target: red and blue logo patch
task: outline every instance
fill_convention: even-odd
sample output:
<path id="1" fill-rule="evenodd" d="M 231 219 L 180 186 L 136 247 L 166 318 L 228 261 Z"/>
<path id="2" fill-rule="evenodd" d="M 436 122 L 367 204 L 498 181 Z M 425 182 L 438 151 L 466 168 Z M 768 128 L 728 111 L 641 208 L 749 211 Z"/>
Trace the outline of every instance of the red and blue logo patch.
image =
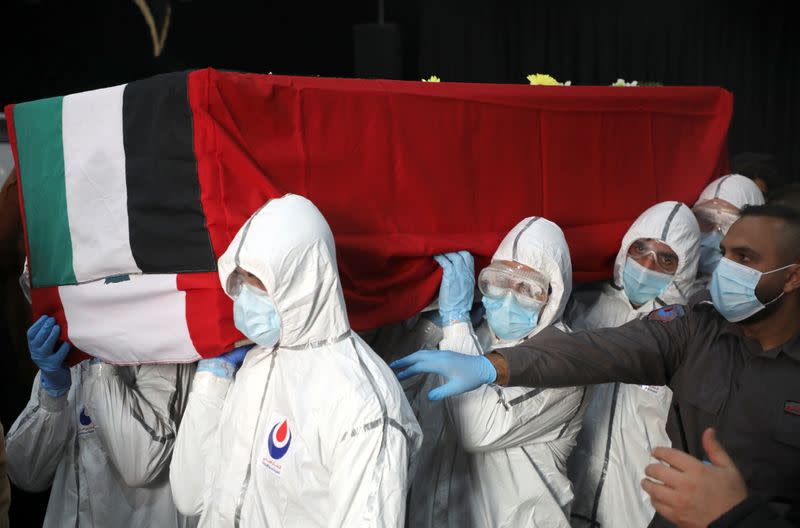
<path id="1" fill-rule="evenodd" d="M 666 306 L 652 312 L 648 316 L 649 320 L 657 321 L 663 323 L 667 323 L 677 318 L 685 316 L 685 308 L 681 305 L 669 305 L 671 306 Z"/>
<path id="2" fill-rule="evenodd" d="M 278 460 L 285 456 L 289 449 L 291 444 L 292 436 L 287 420 L 284 420 L 274 425 L 269 435 L 268 442 L 268 450 L 269 454 L 274 460 Z"/>
<path id="3" fill-rule="evenodd" d="M 79 421 L 82 426 L 88 426 L 92 424 L 92 421 L 90 417 L 86 414 L 86 411 L 85 406 L 81 411 L 79 417 Z"/>
<path id="4" fill-rule="evenodd" d="M 90 416 L 87 413 L 86 407 L 83 407 L 79 413 L 79 417 L 78 434 L 81 435 L 92 433 L 95 431 L 95 427 Z"/>

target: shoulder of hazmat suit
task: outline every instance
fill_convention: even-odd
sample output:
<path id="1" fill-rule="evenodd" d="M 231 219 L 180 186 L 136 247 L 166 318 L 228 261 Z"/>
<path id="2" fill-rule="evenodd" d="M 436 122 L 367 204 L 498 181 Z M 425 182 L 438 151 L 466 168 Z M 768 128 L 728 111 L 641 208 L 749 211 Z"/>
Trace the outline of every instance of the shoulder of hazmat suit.
<path id="1" fill-rule="evenodd" d="M 409 460 L 421 441 L 419 428 L 399 383 L 384 362 L 350 329 L 336 265 L 333 236 L 324 218 L 312 203 L 299 196 L 291 195 L 268 202 L 246 222 L 218 263 L 223 288 L 237 267 L 255 275 L 264 285 L 276 307 L 281 323 L 279 342 L 272 348 L 257 346 L 250 350 L 233 381 L 202 371 L 196 375 L 170 471 L 177 506 L 187 514 L 201 513 L 200 526 L 261 526 L 308 527 L 373 526 L 400 527 L 404 525 Z"/>
<path id="2" fill-rule="evenodd" d="M 72 384 L 66 395 L 54 399 L 42 389 L 37 375 L 29 402 L 8 433 L 9 476 L 16 485 L 28 491 L 41 491 L 52 485 L 44 527 L 79 526 L 190 526 L 194 523 L 178 513 L 173 502 L 166 468 L 168 464 L 194 365 L 156 365 L 136 367 L 118 367 L 85 361 L 70 369 Z"/>
<path id="3" fill-rule="evenodd" d="M 445 400 L 460 442 L 470 454 L 475 495 L 472 501 L 477 526 L 494 527 L 538 526 L 567 526 L 573 494 L 566 472 L 566 461 L 574 445 L 585 406 L 585 388 L 578 387 L 542 390 L 534 387 L 503 387 L 485 386 L 460 396 Z M 569 250 L 561 230 L 556 224 L 542 218 L 534 217 L 522 221 L 504 239 L 494 256 L 494 260 L 512 260 L 535 269 L 550 279 L 550 295 L 532 335 L 551 325 L 559 323 L 570 293 L 572 272 Z M 482 346 L 467 322 L 447 326 L 440 348 L 475 355 L 519 342 L 502 342 L 491 333 L 491 343 L 487 348 Z M 478 333 L 490 333 L 491 329 L 484 323 Z"/>
<path id="4" fill-rule="evenodd" d="M 635 528 L 648 525 L 655 512 L 649 497 L 640 487 L 646 465 L 650 463 L 650 453 L 655 447 L 672 445 L 665 430 L 673 392 L 666 386 L 649 386 L 616 383 L 592 386 L 589 393 L 589 403 L 577 444 L 569 460 L 569 474 L 575 488 L 575 501 L 572 511 L 572 524 L 575 528 L 594 525 Z M 636 220 L 624 238 L 615 263 L 613 281 L 597 289 L 583 291 L 575 295 L 569 314 L 573 331 L 620 326 L 632 320 L 645 317 L 653 311 L 668 305 L 687 303 L 697 269 L 699 229 L 691 209 L 677 202 L 664 202 L 651 207 Z M 633 308 L 622 287 L 622 272 L 630 245 L 639 238 L 656 239 L 669 245 L 679 258 L 675 279 L 659 297 L 638 308 Z"/>

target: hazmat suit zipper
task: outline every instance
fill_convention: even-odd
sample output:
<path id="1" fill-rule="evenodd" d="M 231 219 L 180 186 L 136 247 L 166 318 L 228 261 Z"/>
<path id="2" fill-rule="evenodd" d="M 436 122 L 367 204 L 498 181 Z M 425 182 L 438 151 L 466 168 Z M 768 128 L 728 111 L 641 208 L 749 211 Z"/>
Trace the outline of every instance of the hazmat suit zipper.
<path id="1" fill-rule="evenodd" d="M 606 479 L 610 457 L 614 419 L 616 412 L 620 387 L 620 383 L 614 383 L 612 399 L 610 410 L 607 436 L 606 441 L 604 460 L 603 466 L 601 472 L 599 481 L 596 488 L 594 502 L 590 518 L 592 523 L 597 523 L 598 511 L 600 503 L 600 499 Z"/>
<path id="2" fill-rule="evenodd" d="M 80 514 L 81 498 L 79 466 L 78 462 L 80 453 L 79 446 L 79 437 L 77 434 L 74 439 L 73 458 L 74 456 L 73 464 L 74 474 L 75 476 L 77 504 L 76 511 L 75 528 L 79 527 L 80 523 Z"/>
<path id="3" fill-rule="evenodd" d="M 80 434 L 75 435 L 73 450 L 73 466 L 75 478 L 77 503 L 76 512 L 75 527 L 78 528 L 80 524 L 81 494 L 80 481 L 80 463 L 79 465 L 80 447 L 79 442 Z M 77 400 L 83 385 L 83 370 L 82 367 L 77 369 L 78 375 L 78 381 L 77 385 L 74 389 L 74 394 L 75 400 Z M 72 416 L 74 420 L 76 417 Z"/>
<path id="4" fill-rule="evenodd" d="M 255 438 L 258 432 L 258 425 L 261 420 L 261 416 L 263 412 L 264 403 L 275 365 L 278 343 L 273 348 L 271 355 L 270 367 L 259 407 L 259 411 L 253 435 L 254 435 L 251 445 L 251 450 L 248 459 L 248 465 L 244 481 L 243 481 L 238 500 L 236 506 L 234 520 L 234 526 L 238 528 L 240 524 L 244 500 L 251 480 L 253 451 L 257 443 Z"/>

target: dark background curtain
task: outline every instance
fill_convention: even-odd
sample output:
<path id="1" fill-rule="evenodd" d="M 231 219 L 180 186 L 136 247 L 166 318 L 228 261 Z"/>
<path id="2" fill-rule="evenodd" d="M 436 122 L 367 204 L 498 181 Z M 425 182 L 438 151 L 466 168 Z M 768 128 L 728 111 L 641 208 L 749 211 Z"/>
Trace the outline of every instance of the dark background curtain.
<path id="1" fill-rule="evenodd" d="M 443 80 L 479 82 L 524 82 L 528 73 L 541 72 L 582 85 L 608 85 L 620 77 L 627 80 L 656 81 L 668 85 L 713 85 L 725 87 L 735 94 L 735 109 L 729 137 L 729 153 L 752 151 L 773 154 L 777 159 L 779 182 L 797 181 L 800 168 L 798 125 L 800 113 L 797 96 L 800 85 L 799 38 L 789 3 L 723 2 L 642 2 L 620 1 L 594 2 L 579 7 L 577 3 L 520 1 L 442 0 L 419 3 L 419 70 L 421 74 L 437 73 Z"/>
<path id="2" fill-rule="evenodd" d="M 578 84 L 606 85 L 618 79 L 661 82 L 667 85 L 719 85 L 734 92 L 736 101 L 729 145 L 730 154 L 746 151 L 771 153 L 777 158 L 778 181 L 800 180 L 798 122 L 800 107 L 795 96 L 800 86 L 797 34 L 791 2 L 726 2 L 710 1 L 636 2 L 629 0 L 598 2 L 504 0 L 385 0 L 385 21 L 396 23 L 401 33 L 402 72 L 395 76 L 414 80 L 434 73 L 447 81 L 524 83 L 528 73 L 541 72 Z M 164 50 L 158 58 L 153 57 L 149 29 L 134 2 L 9 0 L 2 9 L 6 37 L 0 63 L 3 73 L 0 94 L 2 104 L 105 86 L 167 71 L 206 66 L 250 71 L 329 76 L 369 76 L 369 71 L 354 71 L 353 24 L 377 21 L 379 0 L 352 0 L 345 2 L 253 2 L 210 0 L 148 0 L 155 13 L 163 13 L 164 4 L 171 4 L 171 19 Z M 381 60 L 381 46 L 358 42 Z"/>

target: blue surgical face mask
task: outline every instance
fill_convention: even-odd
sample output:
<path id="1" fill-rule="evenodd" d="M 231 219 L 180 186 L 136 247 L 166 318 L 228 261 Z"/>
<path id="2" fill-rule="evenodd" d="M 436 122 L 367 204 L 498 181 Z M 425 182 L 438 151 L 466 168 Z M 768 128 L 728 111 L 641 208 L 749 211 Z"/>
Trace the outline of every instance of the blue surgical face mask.
<path id="1" fill-rule="evenodd" d="M 269 347 L 274 346 L 280 338 L 281 324 L 276 306 L 268 294 L 248 284 L 243 284 L 241 291 L 234 301 L 234 322 L 236 327 L 248 338 L 258 345 Z"/>
<path id="2" fill-rule="evenodd" d="M 700 241 L 699 270 L 701 274 L 711 275 L 716 268 L 722 256 L 720 246 L 723 236 L 720 231 L 716 229 L 702 235 Z"/>
<path id="3" fill-rule="evenodd" d="M 484 296 L 482 300 L 490 327 L 501 340 L 512 341 L 522 339 L 531 333 L 537 326 L 544 302 L 534 308 L 524 308 L 516 300 L 513 295 L 509 294 L 500 299 L 492 299 Z"/>
<path id="4" fill-rule="evenodd" d="M 789 268 L 798 264 L 792 264 L 767 272 L 761 272 L 723 257 L 713 274 L 709 288 L 713 304 L 719 313 L 730 322 L 738 322 L 746 319 L 763 310 L 766 306 L 776 302 L 784 295 L 783 290 L 778 296 L 766 303 L 762 303 L 756 296 L 755 290 L 763 276 Z"/>
<path id="5" fill-rule="evenodd" d="M 643 266 L 628 256 L 623 271 L 623 280 L 624 292 L 632 304 L 638 306 L 643 305 L 661 295 L 670 283 L 674 280 L 674 276 L 649 269 Z"/>

